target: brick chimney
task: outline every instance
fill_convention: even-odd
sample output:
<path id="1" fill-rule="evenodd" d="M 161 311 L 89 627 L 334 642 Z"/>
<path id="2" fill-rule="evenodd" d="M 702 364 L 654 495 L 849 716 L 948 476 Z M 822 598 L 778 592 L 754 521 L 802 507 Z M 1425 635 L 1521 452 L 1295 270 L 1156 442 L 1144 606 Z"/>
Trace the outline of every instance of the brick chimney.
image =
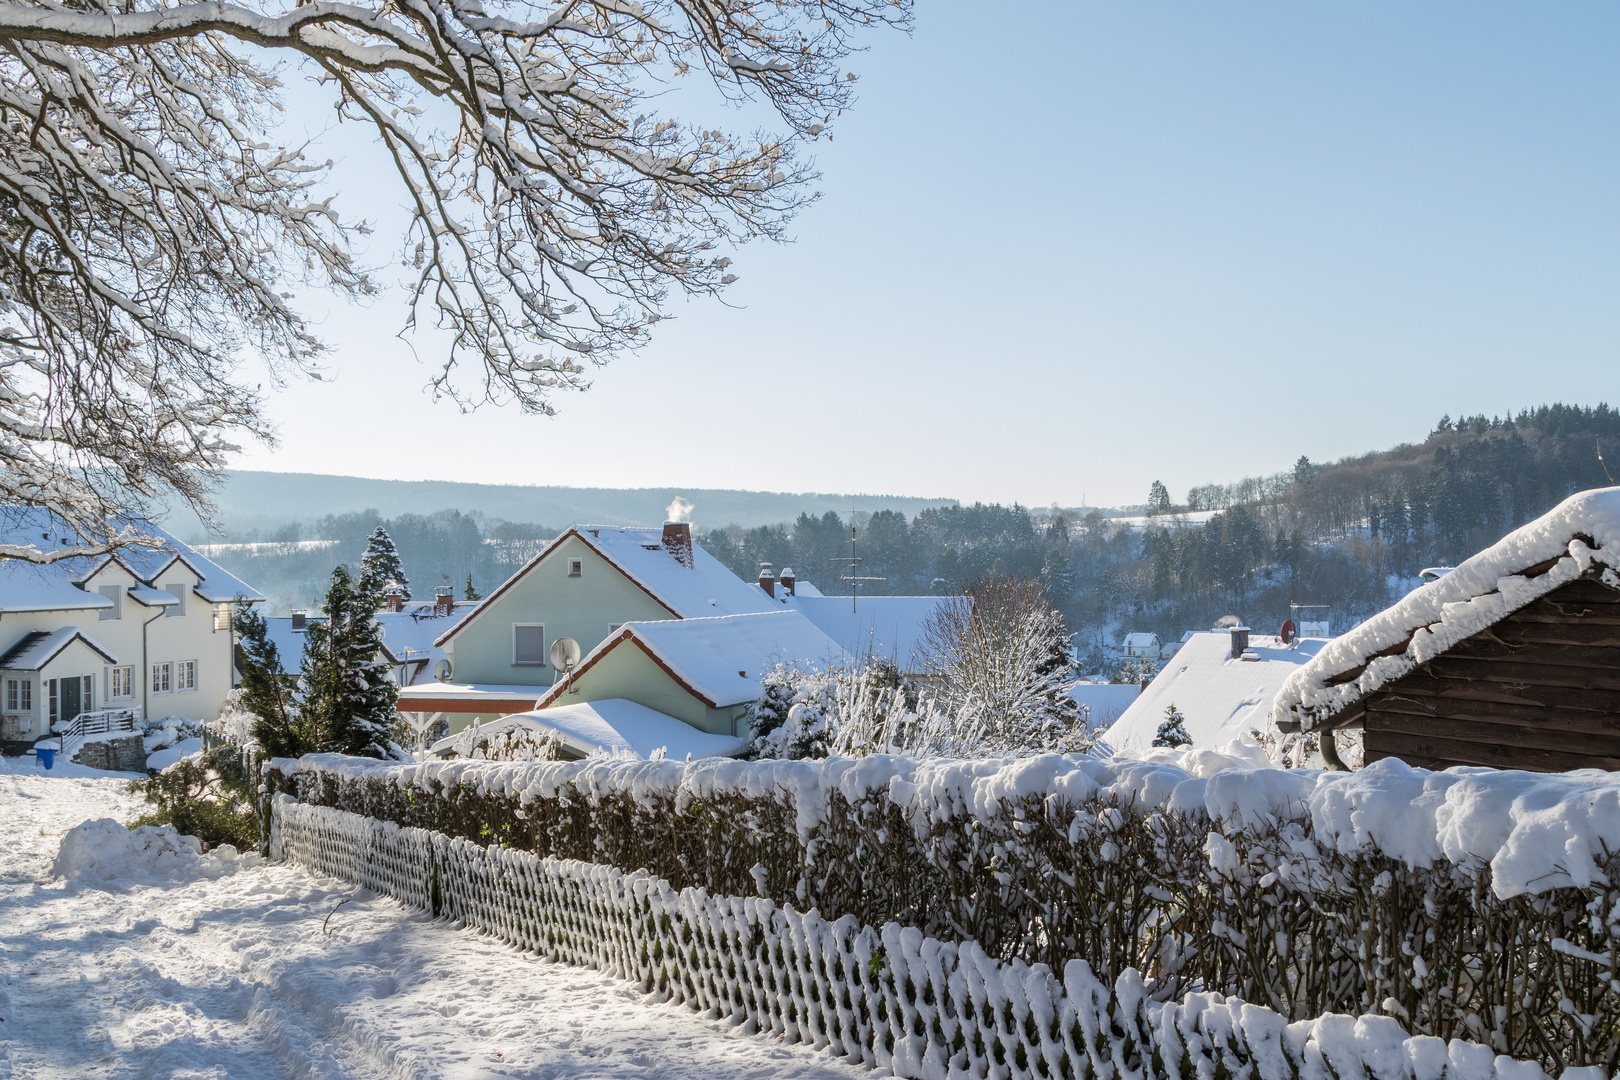
<path id="1" fill-rule="evenodd" d="M 453 587 L 446 581 L 435 588 L 434 615 L 448 615 L 453 613 L 454 601 Z"/>
<path id="2" fill-rule="evenodd" d="M 1230 628 L 1231 645 L 1230 650 L 1230 658 L 1235 659 L 1240 658 L 1249 645 L 1250 629 L 1244 626 Z"/>
<path id="3" fill-rule="evenodd" d="M 694 558 L 692 544 L 690 523 L 666 521 L 663 527 L 662 545 L 679 563 L 689 569 L 694 568 Z"/>
<path id="4" fill-rule="evenodd" d="M 772 571 L 772 564 L 762 562 L 759 574 L 758 585 L 770 596 L 775 598 L 776 579 Z"/>
<path id="5" fill-rule="evenodd" d="M 792 567 L 784 567 L 779 576 L 778 580 L 784 590 L 786 595 L 791 596 L 796 595 L 796 578 Z"/>
<path id="6" fill-rule="evenodd" d="M 384 599 L 384 609 L 389 612 L 397 613 L 402 611 L 404 603 L 403 590 L 394 582 L 389 582 Z"/>

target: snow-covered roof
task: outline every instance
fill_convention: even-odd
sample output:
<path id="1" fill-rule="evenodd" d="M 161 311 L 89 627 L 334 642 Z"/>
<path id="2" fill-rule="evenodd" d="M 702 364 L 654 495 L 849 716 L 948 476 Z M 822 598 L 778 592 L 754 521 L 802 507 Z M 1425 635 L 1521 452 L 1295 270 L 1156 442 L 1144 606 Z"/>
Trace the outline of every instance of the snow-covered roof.
<path id="1" fill-rule="evenodd" d="M 1123 644 L 1129 647 L 1150 647 L 1159 645 L 1159 640 L 1156 634 L 1149 632 L 1135 632 L 1125 634 Z"/>
<path id="2" fill-rule="evenodd" d="M 478 727 L 479 733 L 492 734 L 521 726 L 556 733 L 570 750 L 586 756 L 594 751 L 629 751 L 644 759 L 661 750 L 670 759 L 737 756 L 747 748 L 746 740 L 703 732 L 675 718 L 622 698 L 548 708 L 504 717 Z M 453 750 L 457 741 L 466 737 L 466 731 L 436 742 L 429 751 L 439 755 Z"/>
<path id="3" fill-rule="evenodd" d="M 1298 722 L 1305 731 L 1318 727 L 1357 701 L 1550 592 L 1585 575 L 1593 575 L 1610 587 L 1620 591 L 1620 486 L 1580 492 L 1431 583 L 1418 588 L 1398 602 L 1330 643 L 1313 663 L 1297 672 L 1277 694 L 1273 715 L 1279 724 Z"/>
<path id="4" fill-rule="evenodd" d="M 692 544 L 692 566 L 687 566 L 663 545 L 663 529 L 655 528 L 597 525 L 574 525 L 546 545 L 533 559 L 486 598 L 480 610 L 488 609 L 501 594 L 546 559 L 570 537 L 578 537 L 676 616 L 683 619 L 766 612 L 779 606 L 755 584 L 743 581 L 698 545 Z M 442 647 L 448 639 L 475 619 L 466 619 L 442 632 L 433 643 Z"/>
<path id="5" fill-rule="evenodd" d="M 395 661 L 417 663 L 420 670 L 430 676 L 435 663 L 446 656 L 445 651 L 434 642 L 472 614 L 483 601 L 460 601 L 455 603 L 449 612 L 439 612 L 432 601 L 420 602 L 406 602 L 400 612 L 378 612 L 376 617 L 383 630 L 383 647 Z"/>
<path id="6" fill-rule="evenodd" d="M 1196 748 L 1208 749 L 1223 745 L 1253 729 L 1269 730 L 1272 700 L 1288 678 L 1320 652 L 1327 642 L 1320 639 L 1300 639 L 1296 647 L 1284 646 L 1278 637 L 1252 635 L 1246 654 L 1255 659 L 1232 659 L 1230 633 L 1222 630 L 1195 632 L 1105 735 L 1105 740 L 1122 753 L 1139 753 L 1150 748 L 1169 705 L 1174 704 L 1186 719 L 1184 725 Z"/>
<path id="7" fill-rule="evenodd" d="M 501 703 L 513 701 L 536 702 L 553 688 L 548 685 L 465 683 L 428 681 L 400 689 L 396 707 L 401 711 L 437 711 L 448 705 L 475 706 L 487 703 L 491 712 Z M 475 708 L 454 711 L 480 711 Z"/>
<path id="8" fill-rule="evenodd" d="M 159 589 L 143 584 L 138 584 L 127 589 L 128 594 L 143 605 L 150 607 L 165 607 L 178 603 L 178 599 L 175 595 L 164 589 Z"/>
<path id="9" fill-rule="evenodd" d="M 117 663 L 116 655 L 74 626 L 66 626 L 52 632 L 36 631 L 26 634 L 0 657 L 0 670 L 36 671 L 44 667 L 75 640 L 79 640 L 110 663 Z"/>
<path id="10" fill-rule="evenodd" d="M 639 645 L 687 689 L 711 707 L 717 708 L 756 700 L 761 692 L 761 676 L 766 669 L 780 663 L 811 667 L 842 661 L 847 658 L 839 645 L 796 611 L 779 611 L 707 618 L 628 623 L 600 644 L 582 661 L 574 676 L 576 681 L 613 648 Z M 542 702 L 565 692 L 560 684 Z"/>
<path id="11" fill-rule="evenodd" d="M 785 608 L 801 614 L 852 656 L 870 656 L 894 660 L 904 672 L 914 671 L 920 660 L 922 639 L 927 621 L 945 600 L 934 596 L 860 596 L 852 612 L 850 598 L 807 595 L 800 586 L 797 595 L 777 598 Z"/>
<path id="12" fill-rule="evenodd" d="M 100 609 L 112 606 L 111 600 L 81 586 L 111 560 L 121 565 L 146 586 L 158 586 L 157 578 L 179 559 L 200 579 L 194 591 L 211 604 L 238 600 L 261 602 L 264 596 L 156 525 L 145 521 L 132 521 L 134 528 L 163 542 L 160 548 L 124 548 L 109 556 L 66 559 L 43 566 L 16 559 L 0 560 L 0 612 Z M 75 536 L 64 530 L 59 520 L 45 510 L 12 507 L 0 512 L 0 543 L 52 548 L 79 542 Z"/>

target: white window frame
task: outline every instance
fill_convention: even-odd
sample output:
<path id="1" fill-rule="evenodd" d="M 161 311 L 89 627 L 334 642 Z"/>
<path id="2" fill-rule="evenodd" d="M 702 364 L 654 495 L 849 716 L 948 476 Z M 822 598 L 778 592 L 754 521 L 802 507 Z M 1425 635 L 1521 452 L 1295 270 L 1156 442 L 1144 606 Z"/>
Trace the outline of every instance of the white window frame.
<path id="1" fill-rule="evenodd" d="M 47 680 L 48 700 L 47 732 L 56 725 L 59 709 L 59 691 L 57 679 Z"/>
<path id="2" fill-rule="evenodd" d="M 115 700 L 121 700 L 133 697 L 133 664 L 110 667 L 109 698 Z"/>
<path id="3" fill-rule="evenodd" d="M 567 576 L 571 578 L 577 578 L 582 577 L 582 567 L 583 561 L 581 557 L 570 557 L 567 561 Z"/>
<path id="4" fill-rule="evenodd" d="M 6 706 L 8 712 L 31 712 L 33 708 L 32 703 L 32 680 L 28 678 L 13 678 L 7 680 L 6 693 Z"/>
<path id="5" fill-rule="evenodd" d="M 512 623 L 512 666 L 533 667 L 545 667 L 547 663 L 546 654 L 546 644 L 545 623 Z M 518 643 L 518 633 L 520 629 L 536 629 L 540 629 L 541 644 L 539 660 L 519 660 Z"/>
<path id="6" fill-rule="evenodd" d="M 162 662 L 151 664 L 150 681 L 151 692 L 154 696 L 172 693 L 173 679 L 173 662 Z"/>
<path id="7" fill-rule="evenodd" d="M 175 661 L 175 673 L 174 686 L 177 693 L 195 692 L 197 688 L 196 681 L 196 674 L 197 662 L 192 660 Z"/>
<path id="8" fill-rule="evenodd" d="M 120 620 L 122 616 L 122 601 L 125 591 L 124 586 L 101 586 L 98 590 L 102 596 L 112 601 L 112 608 L 101 609 L 99 613 L 99 621 L 106 621 Z"/>
<path id="9" fill-rule="evenodd" d="M 164 617 L 184 617 L 186 613 L 186 595 L 190 587 L 183 584 L 172 584 L 164 587 L 164 591 L 168 592 L 176 598 L 176 603 L 165 606 Z"/>

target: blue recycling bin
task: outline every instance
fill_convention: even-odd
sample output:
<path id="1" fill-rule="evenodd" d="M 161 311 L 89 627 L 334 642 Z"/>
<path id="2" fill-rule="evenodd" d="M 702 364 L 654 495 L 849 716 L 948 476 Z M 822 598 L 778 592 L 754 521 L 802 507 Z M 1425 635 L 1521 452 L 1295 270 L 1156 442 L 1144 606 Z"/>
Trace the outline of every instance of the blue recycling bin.
<path id="1" fill-rule="evenodd" d="M 58 748 L 50 747 L 35 746 L 35 753 L 39 763 L 44 769 L 49 770 L 53 767 L 55 754 L 58 752 Z"/>

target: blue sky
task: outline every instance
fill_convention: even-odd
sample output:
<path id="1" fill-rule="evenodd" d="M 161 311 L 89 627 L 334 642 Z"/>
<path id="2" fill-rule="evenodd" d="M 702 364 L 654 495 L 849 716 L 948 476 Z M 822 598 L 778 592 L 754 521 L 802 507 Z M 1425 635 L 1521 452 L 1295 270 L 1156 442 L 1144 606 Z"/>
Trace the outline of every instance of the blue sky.
<path id="1" fill-rule="evenodd" d="M 850 66 L 860 74 L 860 101 L 817 150 L 824 198 L 794 224 L 795 243 L 742 249 L 729 302 L 678 303 L 650 347 L 597 372 L 595 387 L 548 420 L 490 408 L 465 417 L 421 393 L 429 371 L 395 337 L 403 311 L 388 298 L 356 310 L 309 298 L 334 346 L 335 381 L 288 387 L 271 401 L 284 443 L 242 453 L 240 467 L 515 483 L 879 492 L 1060 505 L 1140 503 L 1155 478 L 1179 497 L 1189 487 L 1420 439 L 1442 413 L 1496 413 L 1546 401 L 1620 401 L 1620 8 L 1602 4 L 975 4 L 922 0 L 914 36 L 875 32 Z M 392 211 L 362 150 L 344 149 L 339 203 L 388 225 Z"/>

